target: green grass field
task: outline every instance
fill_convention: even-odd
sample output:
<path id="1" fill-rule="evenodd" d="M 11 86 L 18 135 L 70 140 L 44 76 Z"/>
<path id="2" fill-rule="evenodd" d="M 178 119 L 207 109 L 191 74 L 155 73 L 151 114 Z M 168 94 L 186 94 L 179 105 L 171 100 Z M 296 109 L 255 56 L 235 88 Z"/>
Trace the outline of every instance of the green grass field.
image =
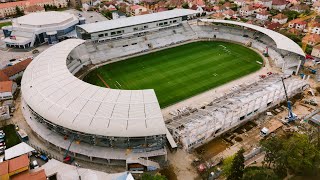
<path id="1" fill-rule="evenodd" d="M 132 90 L 143 89 L 154 89 L 161 107 L 165 107 L 231 81 L 251 73 L 260 69 L 262 66 L 255 61 L 263 62 L 260 55 L 252 50 L 240 45 L 226 42 L 208 41 L 201 41 L 187 44 L 132 58 L 103 66 L 92 71 L 84 79 L 86 82 L 100 86 L 105 87 L 104 83 L 99 79 L 97 75 L 103 78 L 106 83 L 112 88 L 119 89 L 128 89 Z"/>
<path id="2" fill-rule="evenodd" d="M 10 22 L 2 22 L 4 23 L 0 23 L 0 29 L 5 26 L 8 26 L 13 24 Z"/>

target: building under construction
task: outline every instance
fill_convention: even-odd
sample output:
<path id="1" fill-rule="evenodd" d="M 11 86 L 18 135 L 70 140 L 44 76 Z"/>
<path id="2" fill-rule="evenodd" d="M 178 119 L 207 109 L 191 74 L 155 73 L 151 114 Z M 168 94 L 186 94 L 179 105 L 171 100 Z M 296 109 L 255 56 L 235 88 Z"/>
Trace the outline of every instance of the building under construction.
<path id="1" fill-rule="evenodd" d="M 167 127 L 177 142 L 178 142 L 187 150 L 197 147 L 206 142 L 239 125 L 251 119 L 256 115 L 285 100 L 285 95 L 283 85 L 281 81 L 281 76 L 274 74 L 264 79 L 242 88 L 235 91 L 211 102 L 207 105 L 195 111 L 184 113 L 186 114 L 174 118 L 167 123 Z M 287 77 L 284 81 L 286 86 L 289 98 L 306 88 L 307 82 L 301 79 L 291 77 Z"/>

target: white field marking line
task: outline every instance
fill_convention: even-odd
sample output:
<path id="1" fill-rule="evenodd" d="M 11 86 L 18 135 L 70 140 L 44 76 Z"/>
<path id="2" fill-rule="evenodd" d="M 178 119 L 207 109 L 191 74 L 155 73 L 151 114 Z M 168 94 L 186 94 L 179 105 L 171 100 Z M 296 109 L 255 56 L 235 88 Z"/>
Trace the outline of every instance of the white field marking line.
<path id="1" fill-rule="evenodd" d="M 120 85 L 118 81 L 116 81 L 117 84 L 121 87 L 122 87 L 121 84 Z"/>

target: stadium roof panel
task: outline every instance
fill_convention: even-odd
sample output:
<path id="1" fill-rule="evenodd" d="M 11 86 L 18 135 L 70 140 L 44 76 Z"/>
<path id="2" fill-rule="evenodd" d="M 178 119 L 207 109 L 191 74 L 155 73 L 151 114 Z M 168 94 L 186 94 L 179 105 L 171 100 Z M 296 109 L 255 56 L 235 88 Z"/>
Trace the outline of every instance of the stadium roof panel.
<path id="1" fill-rule="evenodd" d="M 304 52 L 299 45 L 292 40 L 285 36 L 279 33 L 272 30 L 268 29 L 258 26 L 246 23 L 234 21 L 227 20 L 207 19 L 200 19 L 200 21 L 204 22 L 223 23 L 228 24 L 232 24 L 249 28 L 263 33 L 273 39 L 276 44 L 278 49 L 280 49 L 295 53 L 305 57 L 305 53 Z"/>
<path id="2" fill-rule="evenodd" d="M 97 32 L 126 27 L 142 24 L 158 21 L 162 20 L 167 19 L 184 16 L 193 15 L 199 13 L 198 11 L 187 9 L 176 9 L 172 10 L 166 11 L 161 12 L 143 15 L 135 16 L 124 18 L 120 18 L 115 20 L 111 20 L 94 23 L 79 25 L 77 26 L 80 27 L 84 30 L 89 33 L 92 33 Z"/>
<path id="3" fill-rule="evenodd" d="M 36 26 L 43 25 L 49 25 L 61 23 L 69 19 L 77 18 L 74 15 L 69 13 L 63 12 L 50 11 L 48 12 L 36 12 L 25 15 L 13 20 L 13 22 L 19 24 Z"/>
<path id="4" fill-rule="evenodd" d="M 62 42 L 51 47 L 40 54 L 32 61 L 25 71 L 22 81 L 22 90 L 24 101 L 38 114 L 52 123 L 73 130 L 89 134 L 94 134 L 103 136 L 126 137 L 138 137 L 158 135 L 166 135 L 166 129 L 160 107 L 155 94 L 154 90 L 127 90 L 109 89 L 96 86 L 87 83 L 77 78 L 71 74 L 67 68 L 66 60 L 71 51 L 86 41 L 77 39 L 70 39 Z"/>

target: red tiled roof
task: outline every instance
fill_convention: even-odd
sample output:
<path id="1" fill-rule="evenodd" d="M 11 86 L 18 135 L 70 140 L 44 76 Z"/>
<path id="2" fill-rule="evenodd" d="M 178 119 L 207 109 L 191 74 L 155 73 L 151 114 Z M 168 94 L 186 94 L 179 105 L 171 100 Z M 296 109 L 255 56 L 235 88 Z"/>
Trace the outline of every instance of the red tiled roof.
<path id="1" fill-rule="evenodd" d="M 3 175 L 9 174 L 8 173 L 9 161 L 5 161 L 1 163 L 0 164 L 0 176 Z"/>
<path id="2" fill-rule="evenodd" d="M 43 168 L 42 170 L 35 172 L 31 172 L 33 173 L 27 172 L 21 173 L 12 177 L 11 180 L 44 180 L 48 179 L 46 177 L 45 171 Z"/>
<path id="3" fill-rule="evenodd" d="M 16 2 L 10 2 L 4 3 L 0 3 L 0 9 L 13 7 L 20 6 L 25 6 L 27 1 L 18 1 Z"/>
<path id="4" fill-rule="evenodd" d="M 28 65 L 29 65 L 32 60 L 33 59 L 28 58 L 30 59 L 23 60 L 23 61 L 16 64 L 12 66 L 6 67 L 6 68 L 2 70 L 4 74 L 5 74 L 9 77 L 10 77 L 14 75 L 19 73 L 20 72 L 25 70 Z"/>
<path id="5" fill-rule="evenodd" d="M 25 154 L 23 155 L 13 159 L 9 160 L 9 173 L 25 167 L 28 166 L 29 166 L 29 159 L 27 154 Z"/>
<path id="6" fill-rule="evenodd" d="M 286 0 L 273 0 L 272 3 L 272 5 L 283 5 L 287 4 Z"/>
<path id="7" fill-rule="evenodd" d="M 286 19 L 287 17 L 287 16 L 281 13 L 280 13 L 276 15 L 272 18 L 278 19 L 282 20 L 280 19 Z"/>
<path id="8" fill-rule="evenodd" d="M 319 43 L 320 41 L 320 35 L 316 34 L 311 34 L 309 35 L 305 35 L 307 36 L 303 37 L 302 41 L 304 42 L 308 41 L 306 42 L 310 42 Z"/>
<path id="9" fill-rule="evenodd" d="M 29 12 L 33 12 L 44 11 L 45 10 L 44 7 L 36 5 L 31 5 L 33 6 L 30 6 L 24 9 L 26 10 L 23 10 Z"/>
<path id="10" fill-rule="evenodd" d="M 12 92 L 12 86 L 13 82 L 11 81 L 4 81 L 0 82 L 0 93 L 5 92 Z"/>
<path id="11" fill-rule="evenodd" d="M 1 69 L 0 72 L 0 82 L 3 81 L 8 81 L 9 79 L 9 78 Z"/>

